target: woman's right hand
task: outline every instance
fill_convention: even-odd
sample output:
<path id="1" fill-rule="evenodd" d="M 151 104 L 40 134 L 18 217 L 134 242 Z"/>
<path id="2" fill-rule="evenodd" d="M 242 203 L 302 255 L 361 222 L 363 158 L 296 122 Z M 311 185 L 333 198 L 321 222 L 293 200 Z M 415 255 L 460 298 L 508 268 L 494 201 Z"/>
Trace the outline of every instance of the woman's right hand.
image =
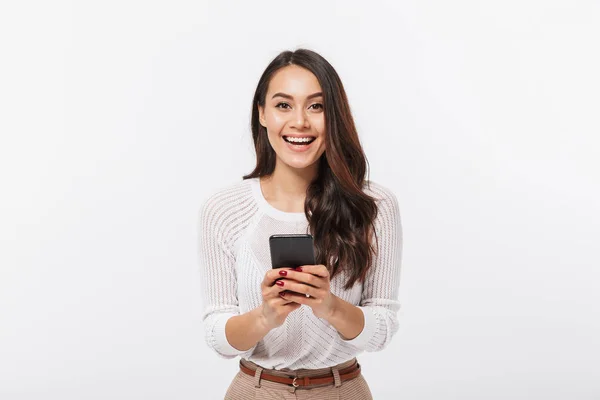
<path id="1" fill-rule="evenodd" d="M 261 314 L 266 328 L 270 330 L 282 325 L 289 314 L 300 307 L 302 304 L 282 299 L 279 294 L 286 289 L 276 284 L 276 280 L 284 277 L 278 273 L 282 270 L 292 270 L 292 268 L 278 268 L 269 270 L 265 275 L 261 287 L 263 302 L 261 306 Z"/>

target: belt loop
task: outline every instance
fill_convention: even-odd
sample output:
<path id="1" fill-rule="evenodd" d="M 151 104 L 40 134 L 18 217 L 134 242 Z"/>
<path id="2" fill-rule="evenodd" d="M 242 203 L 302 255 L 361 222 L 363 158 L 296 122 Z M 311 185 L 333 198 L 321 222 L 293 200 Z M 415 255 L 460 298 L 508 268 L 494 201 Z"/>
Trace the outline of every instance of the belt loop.
<path id="1" fill-rule="evenodd" d="M 341 386 L 341 381 L 339 373 L 338 367 L 331 367 L 334 378 L 334 385 L 336 388 Z"/>
<path id="2" fill-rule="evenodd" d="M 288 388 L 288 391 L 291 393 L 295 393 L 298 386 L 297 383 L 298 377 L 296 373 L 295 373 L 293 378 L 294 380 L 291 387 Z"/>
<path id="3" fill-rule="evenodd" d="M 254 385 L 256 388 L 260 388 L 261 386 L 260 384 L 261 376 L 263 369 L 262 367 L 258 366 L 257 367 L 256 371 L 255 369 L 254 381 Z"/>

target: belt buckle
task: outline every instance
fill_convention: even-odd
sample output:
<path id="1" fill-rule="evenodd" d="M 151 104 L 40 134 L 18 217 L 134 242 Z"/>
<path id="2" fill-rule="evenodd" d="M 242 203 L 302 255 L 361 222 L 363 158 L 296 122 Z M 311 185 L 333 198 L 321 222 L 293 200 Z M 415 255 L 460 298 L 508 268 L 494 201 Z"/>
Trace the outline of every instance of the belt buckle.
<path id="1" fill-rule="evenodd" d="M 295 377 L 294 378 L 292 384 L 293 387 L 296 388 L 300 385 L 295 381 L 299 378 Z"/>

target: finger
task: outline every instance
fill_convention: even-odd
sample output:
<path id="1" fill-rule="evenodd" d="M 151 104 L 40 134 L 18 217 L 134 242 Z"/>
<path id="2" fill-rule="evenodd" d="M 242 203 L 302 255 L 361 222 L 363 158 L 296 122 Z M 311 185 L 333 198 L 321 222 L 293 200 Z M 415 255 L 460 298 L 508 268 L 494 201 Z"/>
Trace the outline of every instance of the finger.
<path id="1" fill-rule="evenodd" d="M 328 270 L 326 266 L 321 264 L 317 265 L 304 265 L 297 268 L 297 269 L 301 270 L 301 272 L 307 273 L 318 276 L 324 278 L 328 278 L 330 275 Z"/>
<path id="2" fill-rule="evenodd" d="M 291 312 L 292 311 L 302 306 L 302 304 L 291 301 L 288 302 L 281 307 L 283 307 Z"/>
<path id="3" fill-rule="evenodd" d="M 285 283 L 283 278 L 281 278 L 277 280 L 276 279 L 275 284 L 274 283 L 271 287 L 267 287 L 266 291 L 268 293 L 266 297 L 269 298 L 278 297 L 279 293 L 288 289 L 290 284 Z"/>
<path id="4" fill-rule="evenodd" d="M 281 278 L 284 276 L 280 274 L 280 271 L 288 271 L 292 269 L 293 268 L 287 267 L 284 267 L 280 268 L 272 269 L 268 271 L 267 272 L 263 280 L 263 285 L 268 286 L 272 286 L 275 282 L 276 280 Z"/>
<path id="5" fill-rule="evenodd" d="M 266 301 L 266 299 L 270 299 L 277 298 L 279 294 L 280 291 L 285 289 L 277 285 L 267 286 L 262 285 L 264 286 L 260 287 L 262 288 L 262 296 Z"/>
<path id="6" fill-rule="evenodd" d="M 312 286 L 292 280 L 286 279 L 282 279 L 277 282 L 275 286 L 279 286 L 283 290 L 293 291 L 302 295 L 315 296 L 318 289 Z"/>
<path id="7" fill-rule="evenodd" d="M 276 299 L 270 300 L 272 301 L 272 305 L 276 307 L 279 306 L 283 306 L 291 304 L 297 304 L 292 301 L 278 295 Z"/>
<path id="8" fill-rule="evenodd" d="M 300 272 L 295 270 L 291 270 L 287 272 L 286 278 L 305 284 L 309 285 L 315 288 L 319 288 L 326 287 L 327 283 L 326 279 L 319 276 L 316 276 L 310 273 Z"/>
<path id="9" fill-rule="evenodd" d="M 272 300 L 274 305 L 277 306 L 281 306 L 296 305 L 299 307 L 301 304 L 294 301 L 290 299 L 286 298 L 289 293 L 290 292 L 284 291 L 279 293 L 278 300 L 276 303 L 276 300 Z"/>
<path id="10" fill-rule="evenodd" d="M 296 303 L 310 305 L 314 303 L 315 299 L 311 297 L 306 297 L 305 295 L 288 292 L 284 292 L 286 293 L 280 295 L 282 298 L 288 301 L 292 301 Z"/>

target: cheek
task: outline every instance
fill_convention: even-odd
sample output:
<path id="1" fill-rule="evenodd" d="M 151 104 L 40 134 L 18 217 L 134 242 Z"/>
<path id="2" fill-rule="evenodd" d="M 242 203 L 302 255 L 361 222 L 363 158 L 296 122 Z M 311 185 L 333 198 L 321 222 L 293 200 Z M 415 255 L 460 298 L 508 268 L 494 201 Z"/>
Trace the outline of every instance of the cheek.
<path id="1" fill-rule="evenodd" d="M 273 149 L 277 150 L 281 145 L 280 141 L 279 136 L 276 132 L 268 131 L 268 139 L 270 144 Z"/>
<path id="2" fill-rule="evenodd" d="M 325 119 L 323 114 L 320 114 L 320 115 L 313 118 L 312 123 L 313 129 L 317 131 L 319 135 L 323 135 L 325 132 Z"/>
<path id="3" fill-rule="evenodd" d="M 276 113 L 271 113 L 268 118 L 267 121 L 268 126 L 273 130 L 276 131 L 280 130 L 282 128 L 286 121 L 285 117 L 280 114 Z"/>
<path id="4" fill-rule="evenodd" d="M 326 133 L 325 121 L 324 118 L 319 118 L 318 120 L 314 121 L 313 129 L 318 133 L 321 138 L 323 144 L 325 143 Z"/>
<path id="5" fill-rule="evenodd" d="M 280 134 L 283 128 L 285 122 L 280 116 L 275 113 L 266 113 L 265 116 L 265 120 L 268 136 L 272 146 L 274 145 L 278 145 L 279 134 Z"/>

